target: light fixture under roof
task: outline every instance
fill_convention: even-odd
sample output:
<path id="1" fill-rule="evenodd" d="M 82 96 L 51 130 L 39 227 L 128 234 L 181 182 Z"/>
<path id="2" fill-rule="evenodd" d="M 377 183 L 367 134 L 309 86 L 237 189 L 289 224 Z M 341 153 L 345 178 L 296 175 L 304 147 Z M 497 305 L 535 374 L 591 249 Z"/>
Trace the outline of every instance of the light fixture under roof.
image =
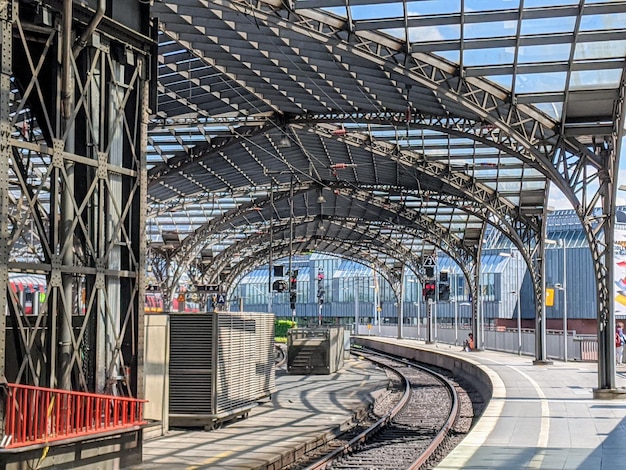
<path id="1" fill-rule="evenodd" d="M 291 143 L 289 138 L 288 137 L 283 135 L 279 141 L 278 146 L 280 148 L 286 148 L 291 147 Z"/>

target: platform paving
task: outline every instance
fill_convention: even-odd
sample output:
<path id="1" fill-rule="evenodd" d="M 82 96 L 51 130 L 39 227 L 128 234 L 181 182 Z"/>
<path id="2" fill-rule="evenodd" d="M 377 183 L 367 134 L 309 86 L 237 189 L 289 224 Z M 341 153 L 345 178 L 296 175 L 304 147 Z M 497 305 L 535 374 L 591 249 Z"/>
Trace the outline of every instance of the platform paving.
<path id="1" fill-rule="evenodd" d="M 626 467 L 626 399 L 609 400 L 595 399 L 592 392 L 598 385 L 597 363 L 555 361 L 546 365 L 533 365 L 533 357 L 490 351 L 462 352 L 460 348 L 444 344 L 426 344 L 412 340 L 383 339 L 399 344 L 433 350 L 457 356 L 485 367 L 494 382 L 494 396 L 480 419 L 467 436 L 436 468 L 443 470 L 499 469 L 586 470 L 613 470 Z M 618 366 L 616 377 L 617 388 L 626 387 L 626 366 Z"/>
<path id="2" fill-rule="evenodd" d="M 626 401 L 595 399 L 592 392 L 598 385 L 597 363 L 555 361 L 546 365 L 534 365 L 532 357 L 490 351 L 462 352 L 460 348 L 442 344 L 426 344 L 419 340 L 381 339 L 409 346 L 435 350 L 473 362 L 486 370 L 494 383 L 493 397 L 482 416 L 464 440 L 436 467 L 443 470 L 478 469 L 613 470 L 626 467 Z M 253 409 L 249 417 L 216 431 L 175 431 L 168 436 L 144 442 L 144 469 L 164 468 L 207 469 L 250 469 L 279 467 L 280 458 L 295 447 L 325 435 L 330 429 L 348 421 L 356 409 L 367 407 L 377 393 L 383 393 L 388 380 L 381 370 L 365 362 L 352 358 L 339 373 L 326 376 L 301 376 L 279 375 L 276 380 L 278 389 L 271 402 Z M 616 377 L 618 388 L 626 387 L 626 366 L 619 366 Z"/>
<path id="3" fill-rule="evenodd" d="M 221 429 L 210 431 L 173 431 L 166 436 L 144 442 L 142 466 L 132 468 L 141 469 L 209 469 L 230 470 L 257 469 L 279 467 L 280 458 L 288 459 L 292 449 L 302 447 L 315 440 L 327 438 L 334 430 L 348 423 L 356 412 L 367 410 L 377 395 L 386 391 L 388 380 L 384 372 L 370 363 L 354 358 L 345 361 L 343 368 L 336 373 L 328 375 L 290 375 L 279 372 L 276 380 L 277 392 L 272 395 L 272 401 L 251 409 L 248 417 L 229 424 Z"/>

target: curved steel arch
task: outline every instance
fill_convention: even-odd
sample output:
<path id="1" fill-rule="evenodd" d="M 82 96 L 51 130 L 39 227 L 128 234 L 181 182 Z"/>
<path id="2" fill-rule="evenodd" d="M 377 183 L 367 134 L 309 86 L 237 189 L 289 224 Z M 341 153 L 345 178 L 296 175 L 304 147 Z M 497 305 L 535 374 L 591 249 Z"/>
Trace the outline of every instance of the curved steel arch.
<path id="1" fill-rule="evenodd" d="M 610 306 L 613 290 L 612 270 L 615 208 L 615 178 L 619 156 L 615 152 L 619 147 L 625 104 L 626 79 L 623 73 L 613 115 L 612 129 L 609 136 L 605 131 L 592 136 L 593 150 L 556 127 L 556 122 L 530 106 L 519 104 L 511 94 L 478 78 L 466 76 L 459 67 L 422 53 L 406 54 L 405 42 L 370 31 L 364 33 L 354 32 L 344 20 L 315 11 L 306 10 L 290 11 L 287 19 L 278 13 L 285 5 L 258 0 L 254 5 L 247 3 L 245 8 L 227 0 L 216 0 L 217 4 L 243 14 L 252 14 L 257 21 L 260 17 L 270 24 L 300 32 L 325 44 L 333 50 L 349 52 L 388 71 L 413 80 L 418 84 L 457 103 L 516 139 L 521 147 L 525 149 L 547 168 L 551 166 L 559 171 L 553 180 L 577 211 L 590 244 L 598 286 L 598 314 L 601 357 L 600 361 L 603 365 L 612 358 L 610 331 L 614 316 Z M 615 376 L 603 370 L 600 375 L 599 388 L 615 388 Z M 604 218 L 596 225 L 590 221 L 597 203 L 601 203 Z M 597 192 L 592 192 L 593 182 L 598 182 Z M 539 258 L 543 258 L 543 246 L 540 246 Z M 394 59 L 399 56 L 403 59 L 402 65 Z"/>
<path id="2" fill-rule="evenodd" d="M 351 221 L 341 224 L 337 221 L 330 218 L 325 220 L 353 231 L 366 238 L 355 240 L 342 240 L 346 243 L 360 244 L 367 239 L 368 243 L 363 246 L 385 254 L 390 257 L 396 259 L 401 256 L 417 267 L 419 260 L 412 252 L 401 244 L 388 239 L 380 239 L 378 231 L 369 231 L 369 227 L 362 227 L 357 222 Z M 226 267 L 231 265 L 231 261 L 236 255 L 247 254 L 249 249 L 254 253 L 254 248 L 268 245 L 271 238 L 276 246 L 290 241 L 285 237 L 276 239 L 275 234 L 284 233 L 289 221 L 274 227 L 273 237 L 268 233 L 263 233 L 243 240 L 230 246 L 215 257 L 212 266 L 213 275 L 211 279 L 215 280 Z M 306 227 L 308 222 L 317 222 L 317 217 L 295 218 L 296 231 L 302 227 Z M 305 244 L 314 239 L 330 240 L 334 238 L 324 235 L 317 235 L 305 239 Z M 295 238 L 300 238 L 297 234 L 293 234 Z"/>
<path id="3" fill-rule="evenodd" d="M 416 235 L 420 238 L 424 238 L 433 244 L 440 247 L 461 265 L 475 264 L 474 252 L 469 247 L 434 220 L 423 216 L 417 211 L 403 207 L 397 203 L 386 201 L 358 188 L 344 187 L 340 185 L 330 185 L 330 188 L 372 205 L 403 217 L 407 222 L 416 224 L 423 233 Z M 183 257 L 175 253 L 172 257 L 177 267 L 171 279 L 175 285 L 197 254 L 202 248 L 200 244 L 213 234 L 219 233 L 226 225 L 231 225 L 233 220 L 248 211 L 264 207 L 270 203 L 267 197 L 253 202 L 245 204 L 241 207 L 227 212 L 223 218 L 212 220 L 201 229 L 197 230 L 196 234 L 202 233 L 202 238 L 192 238 L 192 241 L 188 242 L 188 237 L 177 253 L 183 253 Z M 297 193 L 302 193 L 310 190 L 313 185 L 305 184 L 298 188 Z M 286 191 L 278 199 L 290 197 Z M 325 220 L 333 220 L 333 216 L 324 215 Z M 279 228 L 275 233 L 280 234 L 284 232 Z M 502 232 L 506 233 L 500 226 L 495 224 Z M 424 233 L 429 234 L 428 238 L 423 236 Z M 315 220 L 317 216 L 313 216 L 310 220 Z M 398 230 L 402 233 L 406 233 L 406 230 Z M 234 246 L 241 246 L 237 242 Z"/>
<path id="4" fill-rule="evenodd" d="M 246 273 L 251 271 L 267 263 L 269 259 L 270 253 L 278 259 L 289 255 L 289 245 L 287 241 L 270 249 L 265 247 L 255 252 L 237 264 L 224 279 L 225 289 L 227 292 L 237 280 Z M 379 258 L 365 254 L 359 250 L 359 253 L 348 250 L 353 255 L 339 254 L 320 249 L 320 253 L 328 253 L 341 258 L 348 259 L 363 264 L 363 259 L 366 259 L 376 270 L 379 274 L 385 278 L 392 288 L 400 281 L 395 269 L 386 264 L 381 262 Z M 478 277 L 468 266 L 460 265 L 474 299 L 478 292 L 477 282 Z M 326 242 L 341 247 L 345 247 L 345 240 L 322 238 L 321 239 Z M 421 269 L 415 269 L 409 265 L 405 265 L 420 279 L 422 279 L 422 274 Z M 473 317 L 477 318 L 477 310 L 476 303 L 474 303 L 473 312 Z M 300 252 L 310 251 L 306 245 Z"/>
<path id="5" fill-rule="evenodd" d="M 270 250 L 267 248 L 263 248 L 236 265 L 233 269 L 224 279 L 225 290 L 228 292 L 233 284 L 243 275 L 267 263 L 270 255 Z M 373 269 L 391 283 L 392 282 L 389 278 L 389 267 L 378 258 L 374 256 L 359 254 L 352 250 L 348 250 L 344 253 L 340 254 L 323 250 L 319 253 L 325 253 L 362 264 L 364 259 L 368 261 Z M 272 253 L 277 256 L 277 259 L 283 258 L 289 254 L 289 248 L 288 244 L 282 244 L 277 247 L 273 248 Z M 345 242 L 336 240 L 324 240 L 330 245 L 341 247 L 345 246 Z"/>
<path id="6" fill-rule="evenodd" d="M 372 31 L 362 33 L 356 32 L 346 36 L 346 22 L 319 11 L 305 10 L 291 11 L 288 18 L 274 14 L 285 9 L 283 4 L 278 4 L 265 0 L 258 0 L 252 5 L 249 1 L 244 4 L 228 0 L 215 0 L 216 4 L 244 15 L 251 15 L 257 22 L 260 18 L 267 23 L 288 29 L 324 43 L 328 48 L 349 52 L 386 70 L 413 81 L 438 95 L 443 95 L 467 109 L 504 132 L 506 139 L 512 139 L 527 152 L 530 160 L 534 157 L 545 164 L 546 170 L 558 163 L 562 164 L 562 171 L 573 165 L 558 160 L 544 159 L 545 155 L 555 156 L 560 150 L 582 159 L 589 158 L 589 163 L 597 169 L 603 168 L 602 159 L 577 140 L 561 133 L 557 121 L 529 105 L 520 104 L 505 90 L 478 78 L 464 76 L 457 67 L 433 56 L 420 53 L 404 55 L 406 48 L 404 41 Z M 404 59 L 403 65 L 393 59 L 400 53 Z"/>
<path id="7" fill-rule="evenodd" d="M 356 222 L 350 221 L 347 227 L 371 238 L 367 240 L 381 243 L 368 243 L 362 246 L 368 249 L 373 249 L 407 265 L 416 274 L 420 272 L 421 257 L 416 257 L 410 250 L 403 249 L 403 245 L 387 240 L 381 240 L 377 238 L 378 232 L 371 233 L 367 227 L 362 227 Z M 456 261 L 464 274 L 470 288 L 475 293 L 473 287 L 475 280 L 475 272 L 477 268 L 476 253 L 466 253 L 462 258 L 457 251 L 452 251 L 446 246 L 440 244 L 441 239 L 435 235 L 430 237 L 428 232 L 420 233 L 420 229 L 412 229 L 404 226 L 400 233 L 407 233 L 423 239 L 436 246 Z M 270 238 L 269 234 L 263 234 L 256 237 L 251 237 L 237 244 L 232 245 L 216 258 L 217 263 L 212 266 L 214 274 L 210 282 L 215 282 L 219 275 L 226 267 L 231 265 L 228 260 L 233 258 L 235 254 L 239 255 L 249 247 L 260 247 L 261 251 L 265 250 L 264 246 L 268 244 Z M 362 240 L 342 240 L 324 235 L 317 235 L 306 240 L 305 248 L 300 251 L 307 251 L 308 247 L 307 243 L 313 239 L 326 241 L 333 240 L 345 243 L 355 243 L 359 245 Z M 345 228 L 347 222 L 330 218 L 326 220 L 341 226 Z M 273 239 L 276 247 L 289 242 L 285 237 L 277 240 Z M 246 260 L 256 255 L 254 249 L 250 255 L 246 252 Z M 314 216 L 310 221 L 317 221 Z M 283 232 L 280 228 L 276 232 Z M 384 249 L 391 246 L 390 250 Z M 305 226 L 301 222 L 299 226 Z M 237 265 L 245 261 L 241 260 Z"/>
<path id="8" fill-rule="evenodd" d="M 537 220 L 528 217 L 520 218 L 519 212 L 515 215 L 513 205 L 501 200 L 496 204 L 498 200 L 497 193 L 482 185 L 476 184 L 475 180 L 467 175 L 459 175 L 459 178 L 447 178 L 450 185 L 464 194 L 472 204 L 462 209 L 476 209 L 470 212 L 484 220 L 488 220 L 517 245 L 521 249 L 530 250 L 530 240 L 535 238 L 530 235 L 537 224 Z M 249 211 L 258 208 L 262 209 L 269 204 L 269 196 L 243 204 L 239 208 L 228 211 L 221 217 L 212 220 L 199 228 L 187 238 L 175 256 L 178 264 L 184 267 L 193 257 L 197 256 L 199 245 L 215 232 L 221 230 L 236 218 Z M 451 172 L 439 165 L 425 163 L 423 168 L 437 168 L 438 171 L 424 171 L 425 174 L 437 177 L 441 175 L 450 176 Z M 275 201 L 289 197 L 289 183 L 278 186 L 285 189 L 274 195 Z M 297 194 L 308 191 L 314 187 L 314 183 L 303 182 L 298 184 Z M 366 197 L 371 201 L 375 201 L 370 194 L 364 191 L 356 192 L 352 190 L 353 195 L 361 194 L 358 198 L 362 199 Z M 397 152 L 394 148 L 387 147 L 388 152 L 381 155 L 394 157 Z M 419 223 L 434 226 L 437 222 L 429 219 Z M 495 223 L 488 218 L 489 213 L 500 219 Z M 447 237 L 441 239 L 452 245 L 458 245 L 463 243 L 454 243 Z M 340 186 L 332 183 L 324 185 L 332 189 Z M 525 229 L 520 237 L 519 233 L 520 227 Z M 443 234 L 447 231 L 441 227 L 439 232 Z M 504 213 L 498 212 L 499 209 L 505 209 Z M 407 214 L 407 210 L 403 209 L 403 213 Z M 346 187 L 339 190 L 344 192 Z M 464 183 L 462 186 L 459 181 Z"/>

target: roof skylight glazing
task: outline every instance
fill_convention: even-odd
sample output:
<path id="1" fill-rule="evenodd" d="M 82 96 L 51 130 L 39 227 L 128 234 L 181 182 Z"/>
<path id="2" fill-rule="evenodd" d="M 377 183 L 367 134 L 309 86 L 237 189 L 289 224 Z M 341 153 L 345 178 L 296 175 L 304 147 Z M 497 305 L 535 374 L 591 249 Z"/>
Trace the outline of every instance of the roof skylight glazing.
<path id="1" fill-rule="evenodd" d="M 150 125 L 148 153 L 150 203 L 159 210 L 153 230 L 180 230 L 181 240 L 205 229 L 207 245 L 231 246 L 250 234 L 248 252 L 297 233 L 307 250 L 341 236 L 356 254 L 384 235 L 420 255 L 440 243 L 460 249 L 480 244 L 496 209 L 507 223 L 520 216 L 520 223 L 533 223 L 525 214 L 541 214 L 550 171 L 536 165 L 534 130 L 541 126 L 545 134 L 573 128 L 584 143 L 593 140 L 598 123 L 610 123 L 626 57 L 626 2 L 436 0 L 405 2 L 358 0 L 297 0 L 280 4 L 262 0 L 256 5 L 234 1 L 201 3 L 191 0 L 165 0 L 154 4 L 154 15 L 161 20 L 158 111 Z M 342 231 L 341 225 L 358 219 L 360 226 Z M 551 151 L 549 142 L 541 151 Z"/>

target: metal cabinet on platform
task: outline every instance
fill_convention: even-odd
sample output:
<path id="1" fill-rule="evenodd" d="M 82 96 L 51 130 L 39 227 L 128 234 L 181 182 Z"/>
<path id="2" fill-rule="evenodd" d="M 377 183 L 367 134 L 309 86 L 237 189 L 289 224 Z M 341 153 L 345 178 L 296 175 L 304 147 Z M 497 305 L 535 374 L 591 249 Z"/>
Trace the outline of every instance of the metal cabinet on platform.
<path id="1" fill-rule="evenodd" d="M 268 398 L 275 389 L 274 354 L 274 314 L 238 312 L 234 313 L 170 314 L 169 403 L 169 426 L 201 426 L 209 428 L 240 415 L 244 415 L 261 400 Z"/>
<path id="2" fill-rule="evenodd" d="M 317 328 L 303 328 L 289 329 L 288 334 L 287 371 L 291 374 L 328 374 L 336 372 L 343 367 L 344 337 L 344 329 L 340 327 L 321 327 Z"/>

